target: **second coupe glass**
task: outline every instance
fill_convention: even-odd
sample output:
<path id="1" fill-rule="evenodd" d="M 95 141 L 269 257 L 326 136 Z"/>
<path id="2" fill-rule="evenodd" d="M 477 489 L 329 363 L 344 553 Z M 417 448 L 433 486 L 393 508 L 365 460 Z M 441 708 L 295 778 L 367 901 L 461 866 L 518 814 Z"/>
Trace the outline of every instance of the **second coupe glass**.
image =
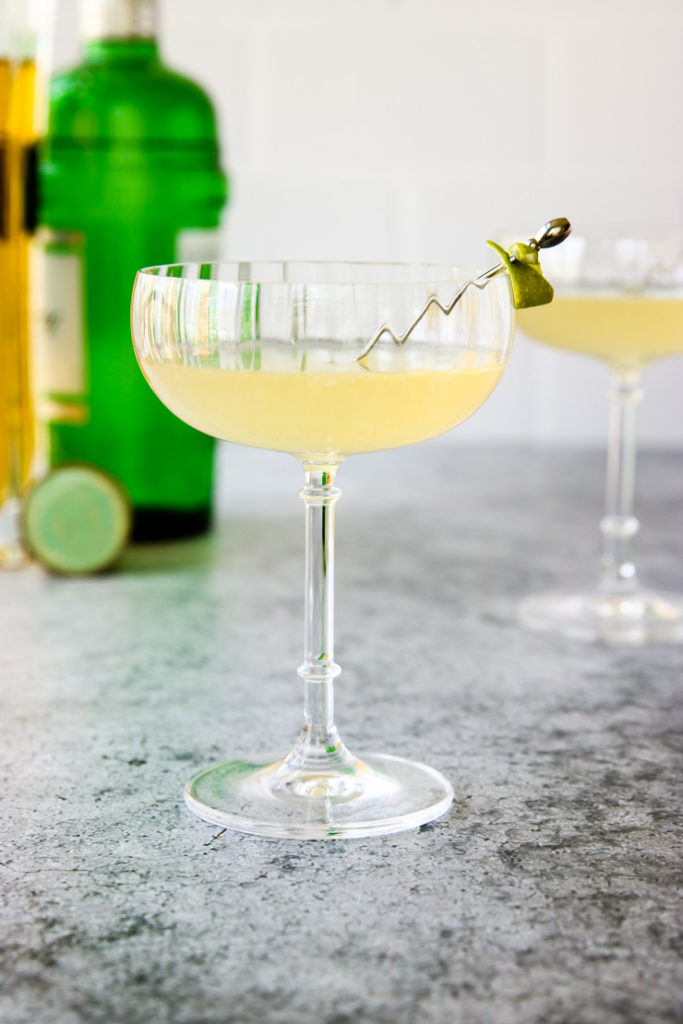
<path id="1" fill-rule="evenodd" d="M 548 256 L 547 268 L 557 286 L 553 304 L 520 314 L 519 326 L 532 337 L 547 344 L 605 360 L 612 374 L 609 389 L 610 417 L 605 514 L 600 523 L 604 541 L 599 585 L 581 592 L 555 592 L 528 597 L 520 606 L 520 621 L 531 628 L 561 633 L 578 639 L 641 645 L 650 642 L 683 642 L 683 595 L 652 590 L 640 584 L 634 561 L 634 540 L 640 526 L 634 512 L 637 413 L 642 395 L 641 383 L 644 366 L 654 359 L 683 354 L 683 237 L 605 231 L 573 235 L 562 249 Z"/>

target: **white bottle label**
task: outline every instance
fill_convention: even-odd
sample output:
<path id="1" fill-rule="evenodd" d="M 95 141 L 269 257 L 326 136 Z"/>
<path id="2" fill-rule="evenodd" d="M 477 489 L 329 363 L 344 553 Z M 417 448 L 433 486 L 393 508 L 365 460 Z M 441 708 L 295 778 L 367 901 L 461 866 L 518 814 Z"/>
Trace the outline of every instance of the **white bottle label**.
<path id="1" fill-rule="evenodd" d="M 81 422 L 87 418 L 86 391 L 86 366 L 84 320 L 84 280 L 83 241 L 80 235 L 42 232 L 34 245 L 33 263 L 35 304 L 33 313 L 34 333 L 34 379 L 38 408 L 42 419 L 52 421 Z"/>

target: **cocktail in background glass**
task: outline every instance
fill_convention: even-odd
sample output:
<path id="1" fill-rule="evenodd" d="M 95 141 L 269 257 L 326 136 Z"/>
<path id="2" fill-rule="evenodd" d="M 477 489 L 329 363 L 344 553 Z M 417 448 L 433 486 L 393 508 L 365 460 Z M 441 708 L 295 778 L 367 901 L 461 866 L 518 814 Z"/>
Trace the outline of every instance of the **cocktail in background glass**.
<path id="1" fill-rule="evenodd" d="M 132 308 L 133 337 L 140 365 L 154 391 L 176 415 L 197 428 L 222 439 L 293 454 L 302 464 L 306 481 L 300 494 L 306 503 L 305 656 L 298 672 L 304 683 L 304 727 L 293 749 L 283 758 L 236 759 L 204 771 L 189 782 L 184 793 L 189 807 L 204 819 L 254 834 L 308 838 L 384 834 L 415 827 L 445 813 L 453 798 L 450 783 L 429 766 L 384 754 L 355 758 L 342 742 L 333 721 L 333 681 L 341 670 L 334 660 L 333 636 L 334 506 L 341 493 L 335 486 L 336 470 L 345 456 L 416 443 L 450 430 L 472 414 L 492 392 L 505 369 L 514 331 L 514 314 L 508 276 L 495 276 L 465 291 L 449 316 L 433 305 L 401 346 L 377 329 L 388 323 L 398 333 L 410 325 L 433 296 L 446 306 L 475 271 L 451 266 L 273 262 L 182 265 L 147 269 L 137 275 Z"/>
<path id="2" fill-rule="evenodd" d="M 641 383 L 644 366 L 655 359 L 683 354 L 683 238 L 629 233 L 595 232 L 572 236 L 562 249 L 548 255 L 546 267 L 556 287 L 553 304 L 520 313 L 519 326 L 527 335 L 546 344 L 599 358 L 607 364 L 611 374 L 609 390 L 610 416 L 605 514 L 600 523 L 603 539 L 601 574 L 596 588 L 577 593 L 552 592 L 527 598 L 520 606 L 520 620 L 528 627 L 562 633 L 580 639 L 618 643 L 683 642 L 683 595 L 652 591 L 639 584 L 632 548 L 640 525 L 634 514 L 637 416 L 642 394 Z"/>

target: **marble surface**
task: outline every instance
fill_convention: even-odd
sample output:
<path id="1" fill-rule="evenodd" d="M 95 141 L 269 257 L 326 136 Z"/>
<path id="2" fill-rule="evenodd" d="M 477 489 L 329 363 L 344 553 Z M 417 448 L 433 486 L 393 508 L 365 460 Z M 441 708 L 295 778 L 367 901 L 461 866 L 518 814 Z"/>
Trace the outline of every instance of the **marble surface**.
<path id="1" fill-rule="evenodd" d="M 129 552 L 119 573 L 99 578 L 59 581 L 36 568 L 0 576 L 2 788 L 0 1019 L 6 1024 L 357 1024 L 652 1024 L 683 1019 L 683 908 L 680 894 L 683 648 L 611 649 L 526 633 L 514 622 L 517 597 L 553 584 L 590 582 L 595 576 L 604 469 L 601 455 L 562 451 L 483 450 L 436 442 L 412 449 L 349 460 L 337 478 L 345 495 L 337 507 L 337 712 L 341 733 L 356 753 L 376 749 L 426 760 L 453 780 L 457 800 L 449 816 L 418 831 L 381 839 L 308 843 L 232 835 L 192 818 L 182 806 L 181 787 L 191 771 L 229 755 L 287 746 L 299 727 L 303 517 L 299 466 L 285 457 L 234 448 L 227 457 L 219 527 L 210 539 Z M 639 468 L 640 568 L 649 583 L 683 589 L 683 455 L 642 455 Z"/>

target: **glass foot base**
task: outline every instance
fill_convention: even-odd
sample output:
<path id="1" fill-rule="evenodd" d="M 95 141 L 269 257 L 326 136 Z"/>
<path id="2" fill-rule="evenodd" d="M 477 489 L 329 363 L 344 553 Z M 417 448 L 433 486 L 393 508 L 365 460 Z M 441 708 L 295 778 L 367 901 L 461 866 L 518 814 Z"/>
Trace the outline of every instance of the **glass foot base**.
<path id="1" fill-rule="evenodd" d="M 551 632 L 584 641 L 600 641 L 606 643 L 640 645 L 651 643 L 683 643 L 683 595 L 639 590 L 627 595 L 608 596 L 599 592 L 573 593 L 552 592 L 531 597 L 521 602 L 518 612 L 519 622 L 528 628 Z"/>
<path id="2" fill-rule="evenodd" d="M 190 810 L 206 821 L 252 835 L 306 839 L 350 838 L 389 834 L 415 828 L 445 814 L 453 799 L 452 786 L 441 774 L 426 765 L 387 755 L 370 755 L 364 761 L 354 760 L 351 766 L 335 771 L 317 772 L 294 768 L 284 760 L 233 760 L 203 771 L 190 780 L 185 787 L 185 801 Z"/>

